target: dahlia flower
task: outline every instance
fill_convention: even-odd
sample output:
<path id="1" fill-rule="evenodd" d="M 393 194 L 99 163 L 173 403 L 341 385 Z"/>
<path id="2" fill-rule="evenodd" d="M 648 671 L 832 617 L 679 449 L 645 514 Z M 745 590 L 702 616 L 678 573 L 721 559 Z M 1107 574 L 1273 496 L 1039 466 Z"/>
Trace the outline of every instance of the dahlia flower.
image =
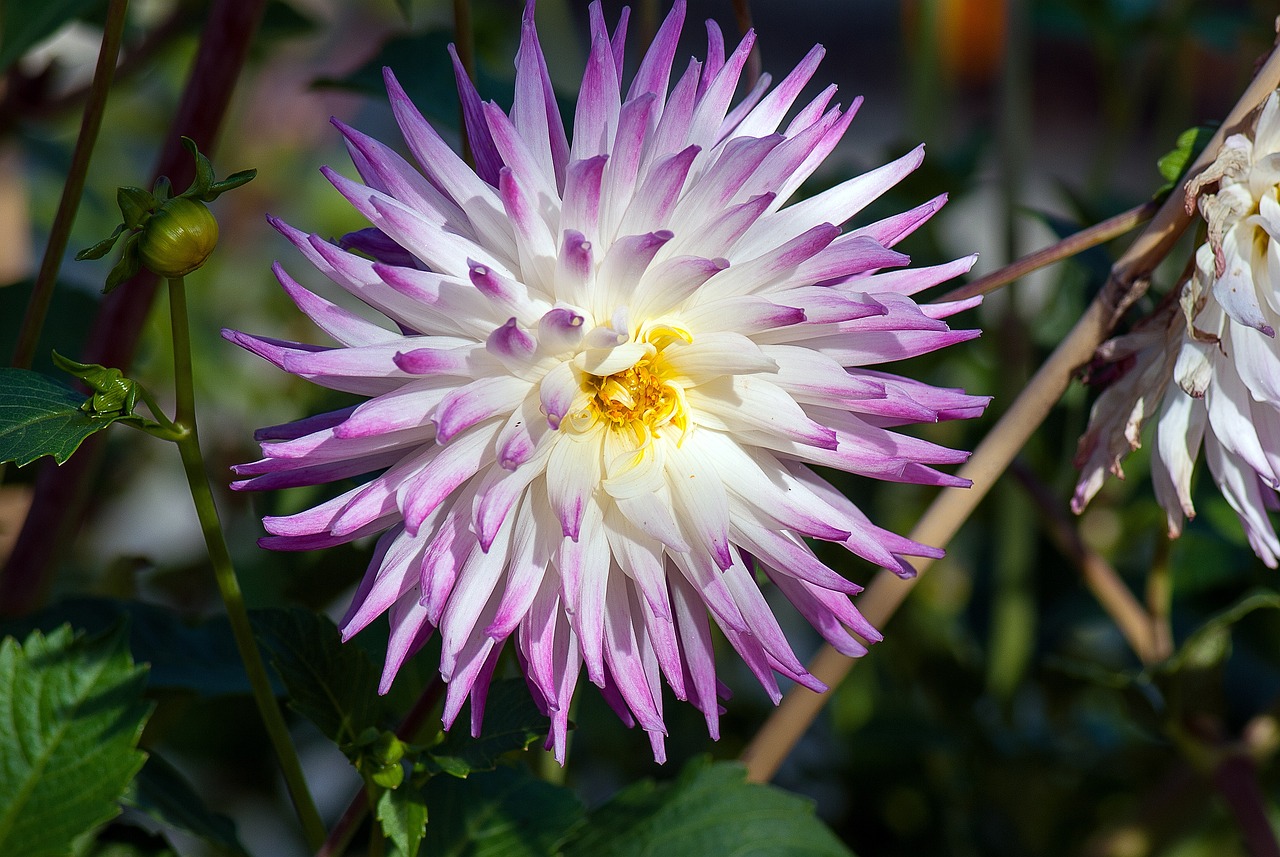
<path id="1" fill-rule="evenodd" d="M 1263 107 L 1252 138 L 1241 133 L 1228 137 L 1214 162 L 1187 186 L 1187 208 L 1197 207 L 1207 224 L 1207 241 L 1196 250 L 1194 273 L 1179 293 L 1180 313 L 1172 305 L 1163 313 L 1164 322 L 1149 326 L 1142 356 L 1135 359 L 1140 397 L 1159 404 L 1152 463 L 1153 486 L 1158 500 L 1166 511 L 1170 537 L 1180 535 L 1185 517 L 1194 517 L 1190 481 L 1202 444 L 1211 475 L 1242 523 L 1251 547 L 1269 567 L 1277 567 L 1280 544 L 1267 512 L 1278 505 L 1275 490 L 1280 488 L 1280 351 L 1274 335 L 1280 324 L 1280 193 L 1280 94 L 1273 93 Z M 1083 474 L 1074 504 L 1079 512 L 1101 483 L 1096 453 Z M 1114 434 L 1115 410 L 1095 408 L 1087 438 Z M 1130 446 L 1136 450 L 1143 412 L 1128 427 Z M 1117 448 L 1113 471 L 1118 474 L 1123 451 Z"/>
<path id="2" fill-rule="evenodd" d="M 330 388 L 369 397 L 361 405 L 260 431 L 263 459 L 236 468 L 239 490 L 307 485 L 377 474 L 307 512 L 264 519 L 268 549 L 310 550 L 379 534 L 372 561 L 341 627 L 346 639 L 386 612 L 391 624 L 383 691 L 407 657 L 439 632 L 447 727 L 470 697 L 473 732 L 479 729 L 488 682 L 509 637 L 535 699 L 553 722 L 547 743 L 563 759 L 569 706 L 582 667 L 624 719 L 645 729 L 662 760 L 663 683 L 702 712 L 714 737 L 724 688 L 716 679 L 711 620 L 776 701 L 779 675 L 820 691 L 788 644 L 760 588 L 765 577 L 839 650 L 854 656 L 879 637 L 848 599 L 860 589 L 820 561 L 805 539 L 832 541 L 873 563 L 910 575 L 906 556 L 939 557 L 942 552 L 878 528 L 811 465 L 883 479 L 937 485 L 965 484 L 932 466 L 960 462 L 966 455 L 893 431 L 897 425 L 979 415 L 987 400 L 867 368 L 973 338 L 941 321 L 974 302 L 920 306 L 909 295 L 968 270 L 973 258 L 913 271 L 892 247 L 940 208 L 942 196 L 905 213 L 841 233 L 840 226 L 921 163 L 921 149 L 800 203 L 783 205 L 839 142 L 855 112 L 831 105 L 831 86 L 782 124 L 824 54 L 818 46 L 773 90 L 766 76 L 729 110 L 754 34 L 726 56 L 721 31 L 710 22 L 708 53 L 668 86 L 685 6 L 677 1 L 627 88 L 621 84 L 626 15 L 610 35 L 598 5 L 591 6 L 591 48 L 569 140 L 556 107 L 530 4 L 524 15 L 511 113 L 481 99 L 455 61 L 474 169 L 451 151 L 386 72 L 390 103 L 416 167 L 384 145 L 337 121 L 363 184 L 326 169 L 325 176 L 373 226 L 336 243 L 272 222 L 329 279 L 395 323 L 376 325 L 306 290 L 276 266 L 283 289 L 338 346 L 321 347 L 231 332 L 226 337 L 289 372 Z"/>

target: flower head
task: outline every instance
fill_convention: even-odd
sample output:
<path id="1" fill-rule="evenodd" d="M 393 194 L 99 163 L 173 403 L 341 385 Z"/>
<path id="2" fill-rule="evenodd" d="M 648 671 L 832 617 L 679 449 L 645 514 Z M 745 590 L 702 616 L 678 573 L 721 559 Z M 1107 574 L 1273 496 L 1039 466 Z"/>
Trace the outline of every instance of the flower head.
<path id="1" fill-rule="evenodd" d="M 1194 517 L 1190 480 L 1202 445 L 1211 475 L 1242 522 L 1251 547 L 1270 568 L 1278 565 L 1280 545 L 1267 513 L 1278 504 L 1274 491 L 1280 487 L 1280 351 L 1274 335 L 1280 324 L 1280 193 L 1280 93 L 1273 93 L 1264 104 L 1252 137 L 1240 133 L 1228 137 L 1214 162 L 1187 186 L 1188 211 L 1197 206 L 1207 225 L 1207 241 L 1197 249 L 1193 274 L 1178 293 L 1179 305 L 1170 305 L 1144 329 L 1121 339 L 1144 336 L 1132 379 L 1106 391 L 1098 401 L 1080 450 L 1086 464 L 1074 504 L 1078 512 L 1102 484 L 1098 438 L 1115 437 L 1115 408 L 1103 402 L 1124 400 L 1132 410 L 1127 430 L 1131 447 L 1136 449 L 1142 419 L 1158 410 L 1152 471 L 1155 494 L 1167 513 L 1170 536 L 1180 534 L 1185 517 Z M 1128 450 L 1115 449 L 1113 471 L 1119 475 L 1119 460 Z"/>
<path id="2" fill-rule="evenodd" d="M 370 397 L 360 406 L 261 431 L 263 460 L 238 467 L 237 488 L 295 487 L 376 472 L 376 477 L 307 512 L 265 520 L 267 548 L 304 551 L 381 533 L 372 562 L 341 628 L 347 638 L 388 612 L 392 629 L 382 687 L 431 634 L 440 633 L 448 725 L 470 695 L 476 730 L 490 676 L 506 639 L 511 638 L 535 698 L 553 721 L 549 743 L 563 755 L 569 704 L 582 667 L 626 721 L 639 721 L 662 758 L 663 682 L 702 712 L 715 736 L 719 709 L 711 619 L 776 700 L 776 674 L 821 689 L 792 652 L 756 580 L 763 573 L 834 646 L 851 656 L 879 637 L 848 600 L 858 589 L 818 559 L 804 539 L 831 541 L 872 562 L 910 575 L 905 555 L 937 557 L 941 552 L 880 529 L 809 466 L 818 465 L 882 479 L 940 485 L 965 484 L 932 466 L 962 461 L 966 455 L 898 433 L 895 425 L 977 415 L 988 401 L 866 368 L 972 338 L 940 320 L 974 301 L 920 307 L 909 296 L 968 269 L 973 258 L 915 271 L 890 247 L 930 217 L 944 199 L 842 234 L 839 227 L 920 163 L 921 150 L 790 207 L 783 204 L 835 146 L 855 112 L 831 105 L 831 86 L 782 125 L 824 52 L 817 47 L 773 90 L 765 76 L 737 107 L 729 108 L 754 35 L 726 56 L 720 31 L 710 23 L 708 56 L 669 82 L 685 5 L 677 1 L 627 89 L 621 83 L 625 21 L 610 35 L 597 4 L 591 7 L 592 46 L 569 142 L 554 101 L 530 6 L 525 14 L 512 110 L 482 102 L 460 68 L 458 78 L 475 171 L 448 149 L 387 72 L 391 107 L 418 166 L 338 122 L 364 184 L 325 174 L 373 225 L 334 244 L 277 222 L 280 230 L 321 272 L 395 323 L 394 330 L 368 322 L 310 293 L 276 266 L 284 290 L 339 346 L 317 347 L 229 332 L 227 337 L 285 369 L 322 385 Z"/>

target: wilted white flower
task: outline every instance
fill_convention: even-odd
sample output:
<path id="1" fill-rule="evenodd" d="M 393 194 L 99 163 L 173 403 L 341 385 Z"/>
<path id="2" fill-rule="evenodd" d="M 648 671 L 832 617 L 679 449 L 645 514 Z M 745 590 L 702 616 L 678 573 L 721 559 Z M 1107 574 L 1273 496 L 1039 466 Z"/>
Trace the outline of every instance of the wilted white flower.
<path id="1" fill-rule="evenodd" d="M 1187 185 L 1188 207 L 1197 206 L 1207 225 L 1208 239 L 1196 252 L 1194 273 L 1180 294 L 1181 317 L 1171 308 L 1145 331 L 1147 349 L 1136 360 L 1141 378 L 1126 385 L 1143 389 L 1137 422 L 1150 413 L 1153 395 L 1161 395 L 1152 466 L 1154 492 L 1167 513 L 1170 536 L 1179 535 L 1185 518 L 1194 515 L 1190 481 L 1201 446 L 1213 478 L 1240 519 L 1252 548 L 1269 567 L 1277 567 L 1280 544 L 1267 512 L 1278 505 L 1275 491 L 1280 488 L 1280 344 L 1275 340 L 1280 318 L 1280 189 L 1280 94 L 1272 93 L 1262 109 L 1252 138 L 1238 133 L 1228 138 L 1213 164 Z M 1115 436 L 1114 401 L 1137 402 L 1118 385 L 1110 400 L 1106 391 L 1096 404 L 1086 438 Z M 1074 504 L 1079 512 L 1101 483 L 1096 452 L 1103 442 L 1091 442 Z M 1138 425 L 1130 423 L 1128 435 L 1136 444 Z"/>

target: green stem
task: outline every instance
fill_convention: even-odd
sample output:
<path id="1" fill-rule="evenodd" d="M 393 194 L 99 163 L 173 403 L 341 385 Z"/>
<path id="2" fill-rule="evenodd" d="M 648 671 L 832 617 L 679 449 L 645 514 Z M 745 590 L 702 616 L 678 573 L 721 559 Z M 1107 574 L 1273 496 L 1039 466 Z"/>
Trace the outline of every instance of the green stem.
<path id="1" fill-rule="evenodd" d="M 1147 609 L 1151 617 L 1152 630 L 1153 658 L 1158 661 L 1165 660 L 1173 654 L 1173 635 L 1171 623 L 1171 607 L 1173 587 L 1171 578 L 1170 541 L 1166 536 L 1157 543 L 1156 556 L 1148 574 L 1146 592 Z"/>
<path id="2" fill-rule="evenodd" d="M 137 385 L 139 396 L 150 412 L 153 418 L 160 426 L 161 432 L 152 431 L 151 433 L 165 440 L 176 442 L 182 439 L 187 431 L 169 419 L 167 415 L 147 389 L 141 385 Z"/>
<path id="3" fill-rule="evenodd" d="M 198 441 L 189 331 L 184 284 L 181 277 L 168 280 L 174 351 L 176 405 L 176 425 L 186 433 L 177 443 L 220 593 L 226 609 L 239 654 L 247 672 L 255 701 L 275 752 L 309 847 L 314 852 L 325 840 L 325 829 L 309 791 L 252 631 L 249 617 L 221 527 Z"/>
<path id="4" fill-rule="evenodd" d="M 26 310 L 12 362 L 17 368 L 29 368 L 32 364 L 44 323 L 51 303 L 56 280 L 81 198 L 92 154 L 102 122 L 107 98 L 114 74 L 125 22 L 128 0 L 111 0 L 107 12 L 103 38 L 92 84 L 68 173 L 40 269 Z"/>

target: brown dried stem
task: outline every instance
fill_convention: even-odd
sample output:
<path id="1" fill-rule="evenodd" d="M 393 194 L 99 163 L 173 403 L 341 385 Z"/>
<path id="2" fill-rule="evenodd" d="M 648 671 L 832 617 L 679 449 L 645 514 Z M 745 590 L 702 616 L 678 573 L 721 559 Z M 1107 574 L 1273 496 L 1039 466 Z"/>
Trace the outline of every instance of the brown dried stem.
<path id="1" fill-rule="evenodd" d="M 1121 236 L 1147 221 L 1155 214 L 1160 206 L 1154 202 L 1147 202 L 1077 232 L 1049 246 L 1025 256 L 997 270 L 978 278 L 943 295 L 939 300 L 943 302 L 955 301 L 992 292 L 1045 267 Z"/>
<path id="2" fill-rule="evenodd" d="M 1161 661 L 1152 619 L 1109 562 L 1084 542 L 1077 527 L 1057 498 L 1022 462 L 1014 462 L 1009 469 L 1027 491 L 1039 510 L 1049 535 L 1058 547 L 1078 568 L 1086 586 L 1112 619 L 1140 661 L 1147 666 Z"/>

